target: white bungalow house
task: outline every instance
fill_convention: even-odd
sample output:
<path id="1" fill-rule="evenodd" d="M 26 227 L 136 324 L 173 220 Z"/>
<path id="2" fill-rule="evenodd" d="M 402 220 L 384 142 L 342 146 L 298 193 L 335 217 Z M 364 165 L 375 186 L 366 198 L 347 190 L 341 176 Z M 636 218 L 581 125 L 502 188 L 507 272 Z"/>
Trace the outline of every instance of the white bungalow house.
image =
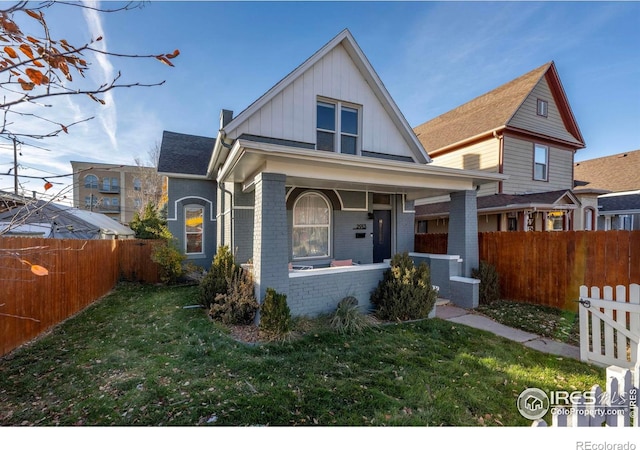
<path id="1" fill-rule="evenodd" d="M 332 310 L 342 297 L 353 295 L 364 307 L 387 266 L 386 260 L 396 253 L 414 251 L 414 201 L 423 197 L 451 195 L 450 256 L 431 261 L 434 283 L 453 295 L 478 285 L 457 280 L 456 275 L 469 276 L 472 268 L 478 266 L 476 192 L 477 186 L 504 181 L 507 177 L 500 174 L 435 166 L 350 32 L 345 29 L 238 115 L 223 109 L 215 139 L 164 132 L 158 170 L 168 176 L 169 227 L 190 260 L 208 266 L 218 245 L 229 245 L 239 263 L 252 260 L 257 297 L 263 299 L 267 286 L 285 294 L 293 315 L 312 315 Z M 301 265 L 312 270 L 297 270 Z"/>

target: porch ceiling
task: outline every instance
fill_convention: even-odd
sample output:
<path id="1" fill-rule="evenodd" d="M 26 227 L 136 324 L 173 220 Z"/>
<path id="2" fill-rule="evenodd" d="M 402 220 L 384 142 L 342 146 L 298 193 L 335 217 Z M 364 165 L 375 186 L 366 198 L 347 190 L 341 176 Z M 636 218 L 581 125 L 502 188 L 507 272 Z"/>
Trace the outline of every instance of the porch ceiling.
<path id="1" fill-rule="evenodd" d="M 256 176 L 262 172 L 280 173 L 287 175 L 287 184 L 304 187 L 370 191 L 406 194 L 409 201 L 464 190 L 471 190 L 482 184 L 497 182 L 508 178 L 504 175 L 477 171 L 469 171 L 442 167 L 429 164 L 420 164 L 323 152 L 286 146 L 237 140 L 234 145 L 225 163 L 221 168 L 217 178 L 219 182 L 226 181 L 242 183 L 245 190 L 251 190 Z"/>

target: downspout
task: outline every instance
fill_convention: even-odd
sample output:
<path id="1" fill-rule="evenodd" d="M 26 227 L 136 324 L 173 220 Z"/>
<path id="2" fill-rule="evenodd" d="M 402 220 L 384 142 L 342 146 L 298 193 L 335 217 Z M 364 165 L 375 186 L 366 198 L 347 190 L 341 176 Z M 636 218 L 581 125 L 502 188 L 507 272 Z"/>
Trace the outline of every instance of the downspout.
<path id="1" fill-rule="evenodd" d="M 493 137 L 499 140 L 499 145 L 498 172 L 503 175 L 504 171 L 504 166 L 503 168 L 504 160 L 504 137 L 502 134 L 498 134 L 497 131 L 493 131 Z M 498 181 L 498 193 L 501 194 L 503 193 L 503 181 Z"/>
<path id="2" fill-rule="evenodd" d="M 235 256 L 234 245 L 234 210 L 233 205 L 234 201 L 233 192 L 230 191 L 222 187 L 223 196 L 227 192 L 230 196 L 230 200 L 231 202 L 229 210 L 230 212 L 230 249 L 231 253 Z"/>
<path id="3" fill-rule="evenodd" d="M 233 192 L 226 189 L 223 186 L 221 189 L 223 194 L 229 194 L 231 203 L 229 208 L 230 214 L 230 238 L 229 236 L 230 244 L 230 250 L 232 254 L 235 254 L 234 239 L 234 199 Z M 219 131 L 220 135 L 219 141 L 224 148 L 231 150 L 233 145 L 225 143 L 226 135 L 225 130 L 221 128 Z"/>

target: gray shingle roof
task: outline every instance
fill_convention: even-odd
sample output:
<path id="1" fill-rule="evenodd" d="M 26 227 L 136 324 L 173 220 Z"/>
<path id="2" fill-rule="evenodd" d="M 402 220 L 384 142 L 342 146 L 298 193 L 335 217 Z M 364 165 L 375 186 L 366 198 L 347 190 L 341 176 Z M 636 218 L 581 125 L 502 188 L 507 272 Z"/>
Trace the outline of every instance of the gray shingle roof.
<path id="1" fill-rule="evenodd" d="M 631 194 L 629 195 L 604 196 L 598 199 L 598 204 L 600 212 L 603 213 L 610 211 L 640 211 L 640 194 Z"/>
<path id="2" fill-rule="evenodd" d="M 206 137 L 177 133 L 168 131 L 164 131 L 162 140 L 158 165 L 158 172 L 165 173 L 176 173 L 194 175 L 206 175 L 208 166 L 213 150 L 215 142 L 215 138 Z"/>

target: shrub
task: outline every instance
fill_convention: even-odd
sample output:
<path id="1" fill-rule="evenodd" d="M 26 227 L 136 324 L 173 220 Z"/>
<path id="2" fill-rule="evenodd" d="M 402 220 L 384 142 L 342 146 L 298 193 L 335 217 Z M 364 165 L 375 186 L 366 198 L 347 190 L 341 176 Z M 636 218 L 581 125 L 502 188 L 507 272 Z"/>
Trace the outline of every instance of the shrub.
<path id="1" fill-rule="evenodd" d="M 228 288 L 226 294 L 217 294 L 209 310 L 209 315 L 212 319 L 220 321 L 228 325 L 246 325 L 252 323 L 259 307 L 254 294 L 254 285 L 251 273 L 241 270 L 234 273 L 231 279 L 227 280 L 228 284 Z"/>
<path id="2" fill-rule="evenodd" d="M 383 320 L 413 320 L 427 317 L 433 308 L 437 297 L 437 292 L 431 284 L 429 267 L 423 262 L 416 268 L 410 256 L 406 253 L 394 255 L 391 261 L 391 267 L 385 272 L 384 276 L 371 296 L 371 300 L 376 310 L 376 315 Z"/>
<path id="3" fill-rule="evenodd" d="M 271 339 L 280 339 L 285 337 L 291 330 L 292 324 L 290 310 L 286 301 L 286 295 L 278 293 L 272 288 L 267 288 L 266 295 L 260 309 L 261 314 L 259 327 L 262 334 Z"/>
<path id="4" fill-rule="evenodd" d="M 371 321 L 369 317 L 361 312 L 359 308 L 357 299 L 351 296 L 347 296 L 338 303 L 337 308 L 330 320 L 330 326 L 340 334 L 352 334 L 361 333 L 366 329 L 371 326 Z"/>
<path id="5" fill-rule="evenodd" d="M 185 258 L 185 257 L 180 251 L 173 240 L 168 240 L 166 241 L 154 246 L 151 256 L 152 261 L 153 261 L 159 265 L 160 278 L 163 283 L 170 284 L 177 282 L 182 277 L 183 271 L 182 264 Z"/>
<path id="6" fill-rule="evenodd" d="M 163 239 L 168 240 L 172 238 L 171 234 L 167 227 L 167 221 L 161 217 L 160 213 L 153 202 L 150 202 L 145 205 L 142 215 L 138 212 L 135 213 L 133 218 L 129 224 L 130 227 L 135 233 L 136 238 L 141 239 Z"/>
<path id="7" fill-rule="evenodd" d="M 218 248 L 209 271 L 200 282 L 199 293 L 200 304 L 208 310 L 215 301 L 216 297 L 221 294 L 223 295 L 227 294 L 229 287 L 229 282 L 241 268 L 236 264 L 228 246 L 222 246 Z"/>
<path id="8" fill-rule="evenodd" d="M 494 266 L 484 261 L 480 261 L 479 268 L 472 270 L 472 277 L 480 280 L 479 295 L 479 304 L 487 305 L 499 300 L 500 300 L 500 293 L 499 274 Z"/>

